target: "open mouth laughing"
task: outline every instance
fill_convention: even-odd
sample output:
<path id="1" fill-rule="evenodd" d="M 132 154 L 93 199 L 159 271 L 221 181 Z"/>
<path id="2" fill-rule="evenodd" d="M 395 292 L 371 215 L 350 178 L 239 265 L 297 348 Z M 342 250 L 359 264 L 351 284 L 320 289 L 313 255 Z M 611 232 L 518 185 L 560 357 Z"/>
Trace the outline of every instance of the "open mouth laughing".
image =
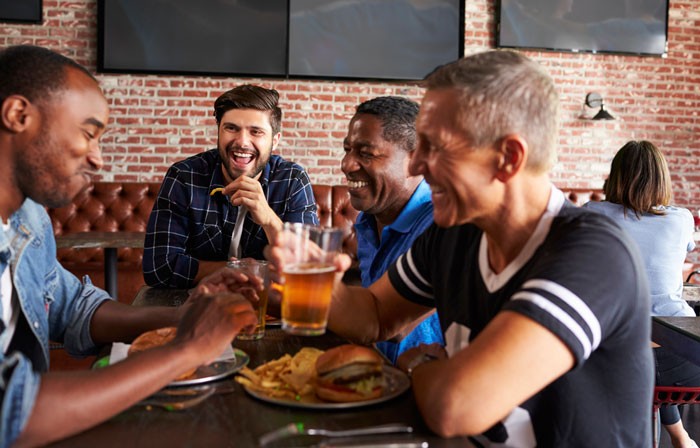
<path id="1" fill-rule="evenodd" d="M 349 189 L 358 189 L 363 188 L 369 186 L 369 182 L 363 181 L 352 180 L 348 180 L 348 185 Z"/>
<path id="2" fill-rule="evenodd" d="M 243 171 L 247 171 L 254 163 L 257 157 L 257 152 L 253 151 L 236 148 L 237 149 L 229 149 L 228 153 L 231 164 L 233 168 Z"/>

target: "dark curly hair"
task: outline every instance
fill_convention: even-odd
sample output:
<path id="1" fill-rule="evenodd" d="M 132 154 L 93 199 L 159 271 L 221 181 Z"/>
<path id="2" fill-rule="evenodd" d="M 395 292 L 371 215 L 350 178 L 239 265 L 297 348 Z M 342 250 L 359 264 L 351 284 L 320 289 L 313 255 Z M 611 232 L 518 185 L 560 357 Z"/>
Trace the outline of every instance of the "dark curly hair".
<path id="1" fill-rule="evenodd" d="M 0 51 L 0 104 L 11 95 L 22 95 L 32 102 L 37 103 L 48 100 L 55 94 L 65 89 L 67 66 L 79 70 L 97 82 L 90 72 L 78 63 L 64 56 L 45 48 L 27 45 L 9 47 Z"/>
<path id="2" fill-rule="evenodd" d="M 398 144 L 405 150 L 409 152 L 414 151 L 416 144 L 416 137 L 415 122 L 419 111 L 419 107 L 417 103 L 402 97 L 392 96 L 383 96 L 366 101 L 360 104 L 356 109 L 356 115 L 363 114 L 373 115 L 378 117 L 382 124 L 383 129 L 382 136 L 387 141 Z"/>

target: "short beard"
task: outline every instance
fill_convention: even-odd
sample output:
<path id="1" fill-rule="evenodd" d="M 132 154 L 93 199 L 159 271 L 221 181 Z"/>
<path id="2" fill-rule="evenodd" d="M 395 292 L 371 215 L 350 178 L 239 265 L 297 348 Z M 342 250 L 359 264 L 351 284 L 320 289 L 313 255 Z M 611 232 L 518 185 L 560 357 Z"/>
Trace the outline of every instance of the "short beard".
<path id="1" fill-rule="evenodd" d="M 254 178 L 260 174 L 268 163 L 271 155 L 272 149 L 271 145 L 268 153 L 268 157 L 264 160 L 260 159 L 261 154 L 260 151 L 256 151 L 257 153 L 257 157 L 256 164 L 252 170 L 244 174 L 250 178 Z M 228 153 L 232 152 L 236 149 L 240 148 L 236 146 L 230 145 L 226 150 L 227 157 L 222 161 L 223 165 L 227 172 L 229 177 L 233 180 L 237 179 L 240 175 L 232 171 L 228 157 Z"/>
<path id="2" fill-rule="evenodd" d="M 47 134 L 42 134 L 31 141 L 23 153 L 18 155 L 15 160 L 15 181 L 18 188 L 24 196 L 48 208 L 59 208 L 70 204 L 74 198 L 67 191 L 71 179 L 58 179 L 50 162 L 62 160 L 62 155 L 58 153 L 57 147 Z"/>

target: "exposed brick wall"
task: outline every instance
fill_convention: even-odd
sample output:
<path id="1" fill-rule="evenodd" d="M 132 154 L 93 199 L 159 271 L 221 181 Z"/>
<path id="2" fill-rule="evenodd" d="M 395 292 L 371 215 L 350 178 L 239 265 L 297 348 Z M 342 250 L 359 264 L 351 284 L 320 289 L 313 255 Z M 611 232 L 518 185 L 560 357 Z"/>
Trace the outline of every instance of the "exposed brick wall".
<path id="1" fill-rule="evenodd" d="M 562 99 L 562 120 L 559 163 L 552 176 L 555 183 L 563 187 L 600 188 L 613 153 L 628 139 L 650 139 L 662 147 L 667 157 L 673 174 L 676 202 L 695 210 L 700 209 L 700 70 L 700 0 L 671 0 L 669 50 L 667 58 L 536 52 L 527 53 L 542 63 L 556 80 Z M 399 83 L 312 81 L 192 76 L 160 76 L 98 74 L 112 108 L 111 128 L 102 143 L 107 166 L 102 176 L 105 180 L 128 181 L 158 181 L 170 163 L 215 145 L 215 125 L 211 113 L 213 101 L 222 92 L 240 83 L 253 82 L 280 90 L 284 109 L 283 137 L 279 153 L 306 166 L 315 183 L 340 183 L 343 179 L 338 166 L 348 119 L 359 102 L 377 95 L 394 94 L 420 99 L 421 91 L 415 84 Z M 44 0 L 44 23 L 40 25 L 0 24 L 0 47 L 23 42 L 46 46 L 74 58 L 94 70 L 96 66 L 96 0 Z M 494 0 L 467 0 L 466 4 L 465 54 L 494 47 Z M 591 91 L 599 91 L 605 99 L 608 110 L 619 119 L 608 123 L 580 119 L 581 114 L 591 117 L 596 111 L 583 107 L 584 96 Z"/>

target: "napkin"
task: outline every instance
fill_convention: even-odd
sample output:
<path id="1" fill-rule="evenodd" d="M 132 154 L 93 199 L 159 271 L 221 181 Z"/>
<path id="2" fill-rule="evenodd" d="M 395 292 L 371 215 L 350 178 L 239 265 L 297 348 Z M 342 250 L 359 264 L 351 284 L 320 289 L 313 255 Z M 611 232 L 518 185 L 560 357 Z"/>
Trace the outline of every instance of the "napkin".
<path id="1" fill-rule="evenodd" d="M 109 361 L 110 365 L 120 361 L 126 358 L 127 354 L 130 344 L 116 342 L 112 344 Z M 228 345 L 221 355 L 215 361 L 235 360 L 235 354 L 231 345 Z"/>

